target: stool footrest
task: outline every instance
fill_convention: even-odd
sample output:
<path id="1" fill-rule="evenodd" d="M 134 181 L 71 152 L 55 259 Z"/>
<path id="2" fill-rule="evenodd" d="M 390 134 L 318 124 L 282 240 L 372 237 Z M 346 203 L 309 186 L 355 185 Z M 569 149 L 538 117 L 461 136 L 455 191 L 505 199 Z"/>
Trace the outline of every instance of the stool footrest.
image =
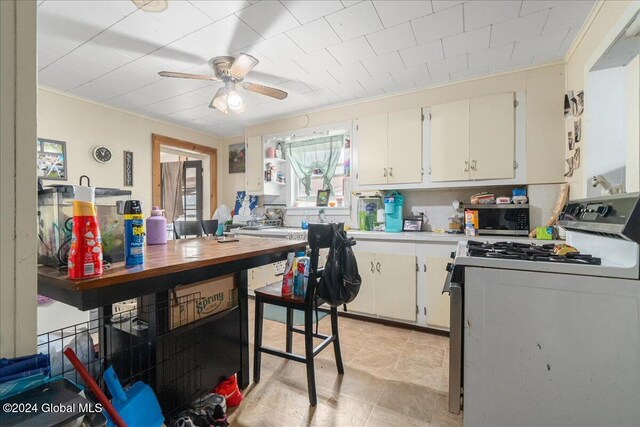
<path id="1" fill-rule="evenodd" d="M 270 348 L 261 346 L 258 351 L 287 359 L 298 362 L 306 363 L 306 357 L 297 354 L 291 353 L 286 352 Z"/>
<path id="2" fill-rule="evenodd" d="M 314 348 L 313 353 L 313 357 L 314 357 L 327 347 L 330 343 L 334 342 L 335 338 L 334 336 L 328 336 L 316 347 Z"/>
<path id="3" fill-rule="evenodd" d="M 325 339 L 330 337 L 330 335 L 326 335 L 318 333 L 312 333 L 313 337 L 316 338 Z M 291 330 L 293 332 L 304 335 L 305 333 L 305 331 L 304 330 L 292 327 Z"/>

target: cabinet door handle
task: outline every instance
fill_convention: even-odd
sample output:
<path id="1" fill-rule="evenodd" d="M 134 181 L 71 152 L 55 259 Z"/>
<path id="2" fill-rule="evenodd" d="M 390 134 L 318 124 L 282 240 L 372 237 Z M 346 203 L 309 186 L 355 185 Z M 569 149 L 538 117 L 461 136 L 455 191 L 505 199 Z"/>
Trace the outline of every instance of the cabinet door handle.
<path id="1" fill-rule="evenodd" d="M 393 167 L 392 167 L 390 168 L 389 169 L 389 176 L 393 177 Z"/>
<path id="2" fill-rule="evenodd" d="M 423 264 L 423 271 L 426 272 L 427 271 L 426 264 Z"/>
<path id="3" fill-rule="evenodd" d="M 476 171 L 477 171 L 477 162 L 476 160 L 472 160 L 471 165 L 471 170 Z"/>
<path id="4" fill-rule="evenodd" d="M 387 168 L 383 168 L 384 170 L 384 177 L 387 177 Z"/>
<path id="5" fill-rule="evenodd" d="M 377 262 L 376 265 L 376 270 L 379 274 L 381 273 L 380 269 L 381 265 L 380 262 Z"/>
<path id="6" fill-rule="evenodd" d="M 373 274 L 375 270 L 374 269 L 374 265 L 373 261 L 370 261 L 371 265 L 371 271 Z"/>
<path id="7" fill-rule="evenodd" d="M 469 162 L 467 161 L 463 162 L 465 163 L 465 167 L 464 172 L 469 172 Z"/>

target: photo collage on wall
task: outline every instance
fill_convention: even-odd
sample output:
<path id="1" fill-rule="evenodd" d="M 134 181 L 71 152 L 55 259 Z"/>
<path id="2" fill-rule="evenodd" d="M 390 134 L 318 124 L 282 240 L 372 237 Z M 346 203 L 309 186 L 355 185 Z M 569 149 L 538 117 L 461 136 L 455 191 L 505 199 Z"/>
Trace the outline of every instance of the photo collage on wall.
<path id="1" fill-rule="evenodd" d="M 567 151 L 568 155 L 565 160 L 568 168 L 565 177 L 572 177 L 575 170 L 579 169 L 581 157 L 579 144 L 582 139 L 582 115 L 584 111 L 584 92 L 580 91 L 575 94 L 572 90 L 565 93 L 564 102 L 564 115 L 566 123 L 567 141 L 568 149 Z"/>

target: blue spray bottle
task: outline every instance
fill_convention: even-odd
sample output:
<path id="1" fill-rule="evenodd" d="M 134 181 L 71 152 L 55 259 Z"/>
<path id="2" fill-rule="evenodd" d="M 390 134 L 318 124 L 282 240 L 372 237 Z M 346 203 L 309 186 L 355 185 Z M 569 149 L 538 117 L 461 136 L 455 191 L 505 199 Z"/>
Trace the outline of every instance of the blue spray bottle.
<path id="1" fill-rule="evenodd" d="M 125 247 L 125 266 L 132 266 L 140 265 L 144 263 L 144 238 L 145 234 L 144 227 L 144 221 L 140 201 L 136 200 L 127 200 L 124 205 Z"/>

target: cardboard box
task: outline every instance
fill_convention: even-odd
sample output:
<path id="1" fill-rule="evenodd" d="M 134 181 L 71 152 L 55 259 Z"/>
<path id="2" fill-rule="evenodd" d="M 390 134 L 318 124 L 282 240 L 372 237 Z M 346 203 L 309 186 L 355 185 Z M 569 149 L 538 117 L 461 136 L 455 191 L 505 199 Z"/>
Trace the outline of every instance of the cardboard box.
<path id="1" fill-rule="evenodd" d="M 170 291 L 171 306 L 170 313 L 170 329 L 177 328 L 236 306 L 238 305 L 237 288 L 235 285 L 234 275 L 228 275 L 214 280 L 210 280 L 188 285 L 179 286 Z"/>

